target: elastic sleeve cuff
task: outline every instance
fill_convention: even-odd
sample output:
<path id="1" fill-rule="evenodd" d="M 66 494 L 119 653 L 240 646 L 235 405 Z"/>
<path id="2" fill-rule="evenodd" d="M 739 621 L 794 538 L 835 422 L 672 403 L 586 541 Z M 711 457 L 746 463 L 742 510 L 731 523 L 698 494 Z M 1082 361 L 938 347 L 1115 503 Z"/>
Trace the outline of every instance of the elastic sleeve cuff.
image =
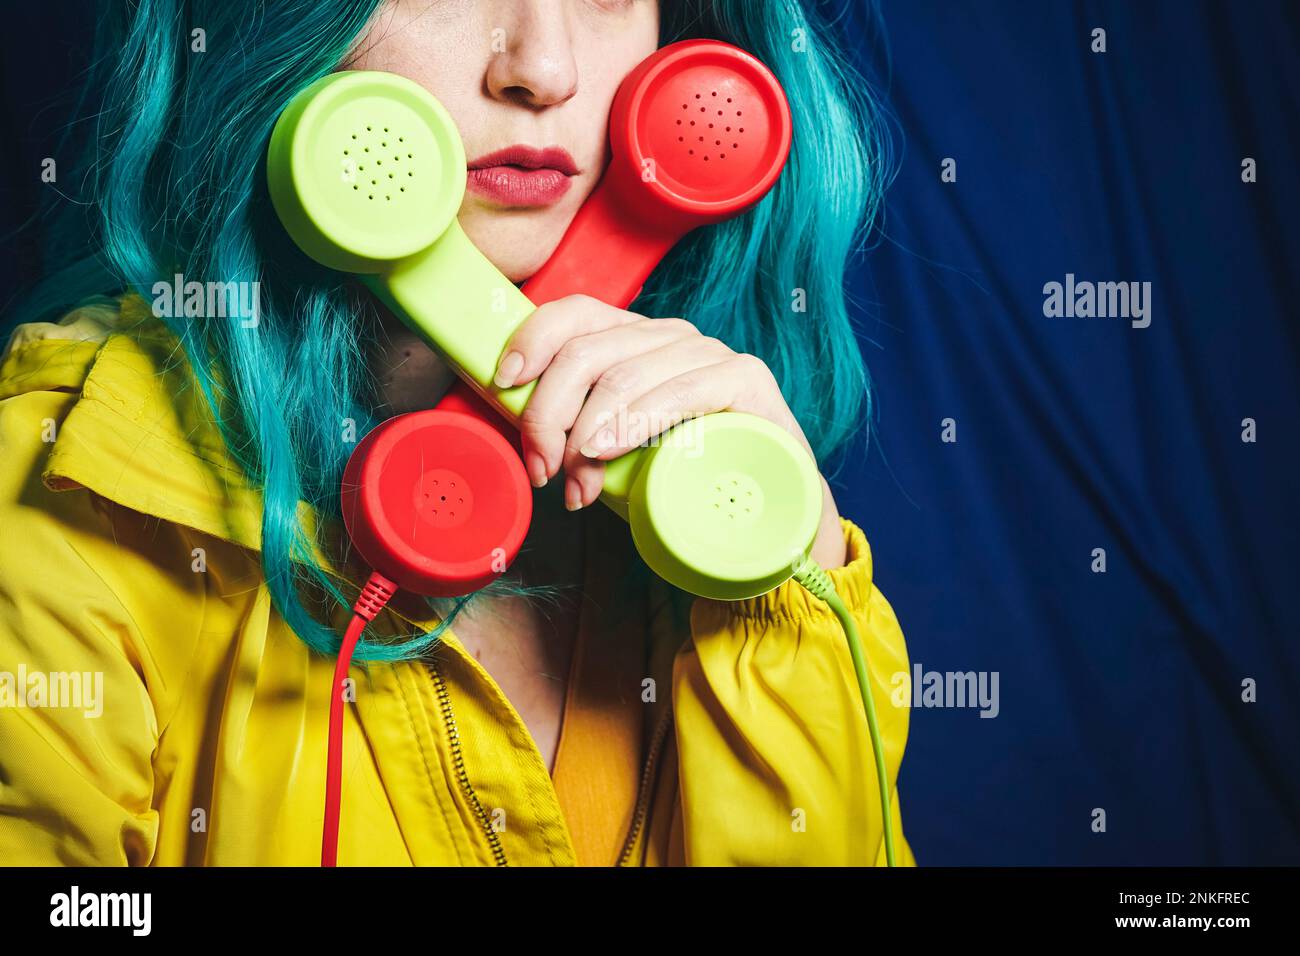
<path id="1" fill-rule="evenodd" d="M 730 619 L 750 619 L 763 621 L 794 620 L 823 618 L 834 622 L 834 614 L 825 603 L 811 594 L 792 577 L 774 590 L 754 598 L 729 602 L 697 597 L 692 608 L 692 618 L 715 621 Z M 846 546 L 847 556 L 845 565 L 828 571 L 837 592 L 850 611 L 864 610 L 867 606 L 873 589 L 873 567 L 870 547 L 863 531 L 850 520 L 841 516 L 840 520 Z"/>

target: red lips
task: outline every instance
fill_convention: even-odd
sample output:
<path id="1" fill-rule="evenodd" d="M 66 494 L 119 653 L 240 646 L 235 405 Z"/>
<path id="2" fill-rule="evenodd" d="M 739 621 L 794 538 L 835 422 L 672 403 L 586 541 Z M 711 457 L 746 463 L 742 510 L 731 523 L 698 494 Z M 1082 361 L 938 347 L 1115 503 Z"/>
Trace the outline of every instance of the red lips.
<path id="1" fill-rule="evenodd" d="M 468 163 L 468 188 L 498 204 L 511 207 L 537 207 L 550 205 L 558 201 L 571 187 L 571 177 L 580 172 L 570 154 L 561 147 L 538 148 L 519 144 L 483 156 Z"/>

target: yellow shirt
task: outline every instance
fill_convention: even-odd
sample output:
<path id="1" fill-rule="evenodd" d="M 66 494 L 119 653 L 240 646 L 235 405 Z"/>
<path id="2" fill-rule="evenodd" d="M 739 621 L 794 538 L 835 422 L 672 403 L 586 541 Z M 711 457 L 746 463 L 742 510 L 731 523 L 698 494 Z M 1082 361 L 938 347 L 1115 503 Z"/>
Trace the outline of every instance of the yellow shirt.
<path id="1" fill-rule="evenodd" d="M 20 326 L 0 363 L 0 864 L 139 865 L 315 865 L 319 861 L 332 659 L 310 653 L 273 609 L 260 567 L 260 496 L 226 451 L 174 341 L 138 300 L 125 299 L 121 310 L 87 306 L 61 321 Z M 582 614 L 554 778 L 512 704 L 450 630 L 428 661 L 354 666 L 357 700 L 345 712 L 341 865 L 884 865 L 884 850 L 871 747 L 846 644 L 830 609 L 792 582 L 747 602 L 693 601 L 688 626 L 675 624 L 665 585 L 657 582 L 615 614 Z M 889 605 L 872 583 L 871 554 L 861 529 L 843 520 L 850 562 L 830 575 L 859 623 L 870 663 L 891 783 L 895 784 L 907 736 L 908 710 L 891 705 L 892 675 L 909 671 L 903 637 Z M 588 553 L 586 592 L 594 607 L 623 576 L 627 527 L 599 506 L 580 513 Z M 393 633 L 436 624 L 421 604 L 398 599 L 375 623 Z M 364 567 L 331 568 L 354 596 L 365 579 Z M 901 860 L 915 862 L 902 836 L 896 787 L 892 806 Z"/>

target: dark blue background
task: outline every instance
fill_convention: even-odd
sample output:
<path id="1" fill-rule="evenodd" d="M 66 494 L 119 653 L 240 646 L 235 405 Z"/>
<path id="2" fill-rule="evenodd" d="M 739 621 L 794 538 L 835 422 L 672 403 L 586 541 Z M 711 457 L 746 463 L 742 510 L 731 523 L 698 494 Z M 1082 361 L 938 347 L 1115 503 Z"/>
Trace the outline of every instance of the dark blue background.
<path id="1" fill-rule="evenodd" d="M 1297 71 L 1300 32 L 1293 4 L 1256 2 L 1025 2 L 884 0 L 888 56 L 865 32 L 865 0 L 848 4 L 841 25 L 867 71 L 886 83 L 903 154 L 879 243 L 850 277 L 879 404 L 869 452 L 849 455 L 835 483 L 842 510 L 865 527 L 875 552 L 878 582 L 900 615 L 913 660 L 932 670 L 999 672 L 1001 715 L 988 721 L 972 710 L 916 709 L 901 783 L 906 830 L 922 864 L 1159 864 L 1300 863 L 1300 652 L 1300 505 L 1295 494 L 1300 412 L 1300 325 L 1297 284 Z M 19 5 L 9 12 L 0 98 L 1 305 L 35 265 L 29 241 L 12 238 L 41 188 L 34 173 L 67 113 L 39 110 L 83 66 L 90 5 Z M 1154 319 L 1145 330 L 1118 319 L 1044 318 L 1042 286 L 1071 272 L 1084 281 L 1151 281 Z M 1092 28 L 1106 28 L 1108 53 L 1089 52 Z M 957 159 L 957 183 L 939 181 L 942 158 Z M 1259 182 L 1242 184 L 1240 162 L 1256 158 Z M 1258 681 L 1258 703 L 1241 702 L 1242 679 Z M 1240 441 L 1244 417 L 1258 421 L 1258 442 Z M 957 421 L 957 443 L 940 442 L 942 419 Z M 1091 573 L 1093 548 L 1106 549 L 1108 572 Z M 1106 833 L 1091 832 L 1093 808 L 1106 809 Z"/>
<path id="2" fill-rule="evenodd" d="M 854 456 L 838 488 L 842 509 L 865 527 L 877 561 L 877 580 L 900 616 L 913 660 L 935 670 L 1000 672 L 1001 716 L 981 720 L 973 710 L 915 710 L 901 784 L 906 829 L 922 864 L 1300 863 L 1300 570 L 1297 490 L 1300 336 L 1297 297 L 1298 53 L 1296 6 L 1265 2 L 1011 3 L 890 0 L 881 4 L 892 61 L 888 92 L 903 137 L 901 171 L 890 193 L 883 239 L 854 281 L 863 306 L 863 344 L 876 382 L 879 419 L 868 457 Z M 1141 330 L 1120 319 L 1044 318 L 1043 285 L 1073 272 L 1079 280 L 1152 282 L 1152 325 Z M 1092 28 L 1107 29 L 1107 53 L 1090 52 Z M 1242 158 L 1258 161 L 1258 183 L 1241 182 Z M 1242 443 L 1242 418 L 1257 419 L 1258 443 Z M 940 182 L 943 158 L 957 159 L 957 183 Z M 1258 681 L 1258 703 L 1241 702 L 1242 679 Z M 940 442 L 942 419 L 956 419 L 958 442 Z M 1091 573 L 1092 549 L 1106 549 L 1107 573 Z M 1106 809 L 1106 833 L 1090 830 L 1092 808 Z M 883 69 L 875 48 L 863 51 L 863 68 Z"/>

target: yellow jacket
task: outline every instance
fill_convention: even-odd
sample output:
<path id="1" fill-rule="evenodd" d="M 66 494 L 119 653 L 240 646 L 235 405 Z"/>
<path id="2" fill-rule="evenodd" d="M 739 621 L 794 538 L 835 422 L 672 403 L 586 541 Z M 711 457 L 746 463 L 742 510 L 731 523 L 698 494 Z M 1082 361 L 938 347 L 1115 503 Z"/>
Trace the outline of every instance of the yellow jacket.
<path id="1" fill-rule="evenodd" d="M 59 323 L 20 326 L 0 363 L 0 864 L 145 865 L 315 865 L 319 860 L 332 660 L 310 653 L 273 609 L 259 563 L 260 498 L 229 456 L 194 389 L 175 343 L 138 300 L 124 299 L 121 308 L 83 307 Z M 345 716 L 341 865 L 884 865 L 884 851 L 872 752 L 847 649 L 830 609 L 791 582 L 760 598 L 734 603 L 694 600 L 688 626 L 677 624 L 659 584 L 610 624 L 583 613 L 553 777 L 510 701 L 450 631 L 429 661 L 353 668 L 358 697 Z M 903 638 L 889 605 L 872 583 L 872 559 L 862 531 L 844 520 L 850 562 L 830 575 L 859 622 L 871 666 L 891 782 L 896 782 L 907 734 L 908 710 L 890 705 L 891 675 L 909 670 Z M 599 506 L 579 515 L 588 544 L 587 595 L 596 601 L 621 577 L 626 527 Z M 375 624 L 395 630 L 438 623 L 400 599 Z M 333 569 L 355 595 L 366 569 Z M 896 789 L 893 808 L 901 860 L 914 862 L 902 837 Z M 128 334 L 126 315 L 146 323 Z"/>

